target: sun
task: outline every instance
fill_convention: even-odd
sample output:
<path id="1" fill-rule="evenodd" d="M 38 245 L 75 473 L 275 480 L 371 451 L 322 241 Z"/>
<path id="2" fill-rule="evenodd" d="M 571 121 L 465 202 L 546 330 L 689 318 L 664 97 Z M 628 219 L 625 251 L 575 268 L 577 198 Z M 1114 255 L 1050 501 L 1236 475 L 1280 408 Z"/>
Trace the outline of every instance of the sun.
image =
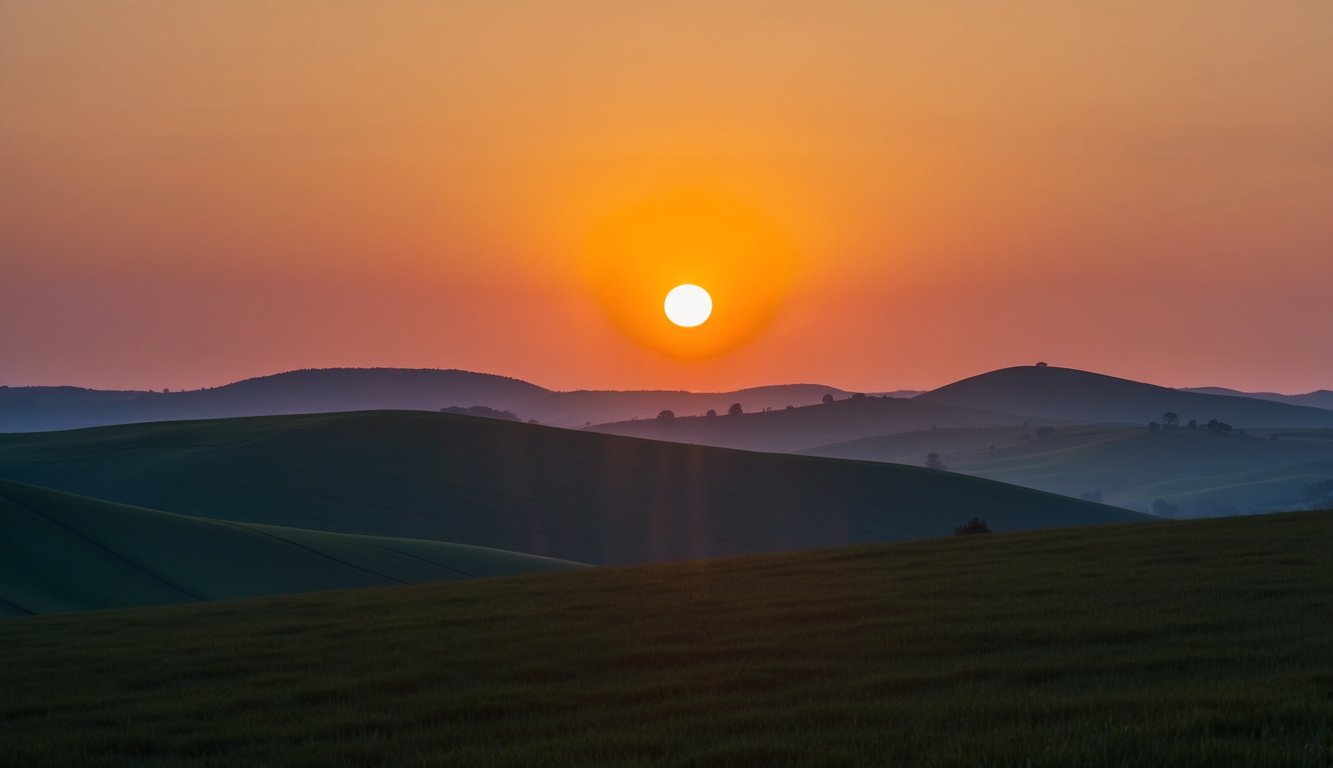
<path id="1" fill-rule="evenodd" d="M 696 327 L 704 323 L 712 313 L 713 303 L 710 294 L 700 286 L 692 284 L 681 284 L 672 289 L 665 297 L 664 310 L 667 317 L 675 325 L 686 328 Z"/>

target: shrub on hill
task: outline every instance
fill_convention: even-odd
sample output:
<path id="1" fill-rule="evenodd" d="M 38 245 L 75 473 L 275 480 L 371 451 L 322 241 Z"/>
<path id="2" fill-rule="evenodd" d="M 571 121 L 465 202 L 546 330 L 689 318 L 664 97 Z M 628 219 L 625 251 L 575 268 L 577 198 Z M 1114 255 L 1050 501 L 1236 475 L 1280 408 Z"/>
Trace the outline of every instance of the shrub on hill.
<path id="1" fill-rule="evenodd" d="M 469 407 L 452 406 L 440 409 L 441 413 L 464 415 L 512 421 L 522 421 L 516 414 L 506 410 L 500 410 L 481 405 L 476 405 Z"/>
<path id="2" fill-rule="evenodd" d="M 958 536 L 978 534 L 987 534 L 992 532 L 987 523 L 979 518 L 975 517 L 963 525 L 955 528 L 955 535 Z"/>

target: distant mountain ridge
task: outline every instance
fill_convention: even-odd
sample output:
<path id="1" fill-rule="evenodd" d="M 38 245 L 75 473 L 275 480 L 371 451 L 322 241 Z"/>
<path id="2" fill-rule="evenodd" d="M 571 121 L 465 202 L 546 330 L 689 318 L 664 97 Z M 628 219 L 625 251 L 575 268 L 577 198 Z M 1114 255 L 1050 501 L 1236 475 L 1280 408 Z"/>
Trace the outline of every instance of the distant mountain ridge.
<path id="1" fill-rule="evenodd" d="M 1333 390 L 1322 389 L 1302 394 L 1296 394 L 1290 395 L 1271 392 L 1248 392 L 1222 387 L 1197 387 L 1195 388 L 1182 388 L 1182 391 L 1237 397 L 1244 397 L 1326 409 L 1333 409 Z"/>
<path id="2" fill-rule="evenodd" d="M 0 432 L 25 432 L 156 421 L 388 409 L 437 411 L 443 408 L 482 406 L 553 426 L 577 427 L 606 425 L 604 431 L 651 436 L 660 429 L 639 424 L 622 430 L 615 423 L 650 420 L 665 410 L 677 417 L 701 416 L 710 409 L 722 415 L 736 402 L 748 413 L 816 405 L 828 396 L 839 402 L 853 397 L 848 391 L 820 384 L 768 385 L 726 392 L 580 390 L 560 392 L 512 377 L 452 369 L 332 368 L 299 370 L 248 379 L 214 388 L 175 392 L 93 390 L 75 387 L 0 387 Z M 973 426 L 995 425 L 994 416 L 1033 418 L 1054 422 L 1105 422 L 1146 423 L 1171 409 L 1183 419 L 1219 419 L 1237 426 L 1333 426 L 1333 410 L 1312 408 L 1292 400 L 1321 401 L 1327 390 L 1298 396 L 1179 390 L 1067 368 L 1025 366 L 989 372 L 924 393 L 902 390 L 890 393 L 898 400 L 984 412 Z M 713 433 L 714 426 L 684 441 L 775 450 L 789 449 Z M 828 433 L 804 445 L 781 439 L 800 449 L 874 434 Z M 904 429 L 966 424 L 950 416 L 906 422 Z M 675 426 L 675 433 L 691 432 L 684 426 Z"/>
<path id="3" fill-rule="evenodd" d="M 95 390 L 76 387 L 0 387 L 0 432 L 27 432 L 158 421 L 390 409 L 436 411 L 443 408 L 483 406 L 555 426 L 574 426 L 652 416 L 664 409 L 701 414 L 709 409 L 724 409 L 740 398 L 752 409 L 816 403 L 827 393 L 842 398 L 850 394 L 836 388 L 812 384 L 774 385 L 720 393 L 696 393 L 680 391 L 554 391 L 516 378 L 454 369 L 334 368 L 298 370 L 247 379 L 213 388 L 173 392 Z"/>

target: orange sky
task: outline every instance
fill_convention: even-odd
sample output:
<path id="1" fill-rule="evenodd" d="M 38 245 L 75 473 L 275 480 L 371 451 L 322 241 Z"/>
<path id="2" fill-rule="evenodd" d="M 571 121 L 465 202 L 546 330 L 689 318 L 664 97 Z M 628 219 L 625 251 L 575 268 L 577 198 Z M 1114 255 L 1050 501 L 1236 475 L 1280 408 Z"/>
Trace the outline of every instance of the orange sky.
<path id="1" fill-rule="evenodd" d="M 16 2 L 0 0 L 0 383 L 189 388 L 304 366 L 455 367 L 504 373 L 553 387 L 722 389 L 771 382 L 816 381 L 861 390 L 932 386 L 994 367 L 1043 360 L 1173 385 L 1222 385 L 1298 392 L 1333 385 L 1333 3 L 1307 2 L 740 2 Z M 666 325 L 660 299 L 677 281 L 713 289 L 716 315 L 693 333 Z"/>

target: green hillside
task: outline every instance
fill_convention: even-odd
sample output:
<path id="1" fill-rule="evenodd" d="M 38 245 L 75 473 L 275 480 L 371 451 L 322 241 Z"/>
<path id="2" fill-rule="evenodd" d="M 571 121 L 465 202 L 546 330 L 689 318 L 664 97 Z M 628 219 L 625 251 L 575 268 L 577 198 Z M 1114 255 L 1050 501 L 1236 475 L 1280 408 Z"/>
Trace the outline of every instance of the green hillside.
<path id="1" fill-rule="evenodd" d="M 115 504 L 0 480 L 0 615 L 8 615 L 174 603 L 360 587 L 429 582 L 576 568 L 576 564 L 495 550 L 429 541 L 352 535 L 201 519 Z"/>
<path id="2" fill-rule="evenodd" d="M 340 532 L 433 539 L 599 564 L 638 563 L 951 535 L 955 526 L 980 514 L 998 531 L 1138 520 L 1134 513 L 980 479 L 910 467 L 682 445 L 461 416 L 415 412 L 373 412 L 131 425 L 64 432 L 0 436 L 0 477 L 109 500 L 190 515 Z"/>
<path id="3" fill-rule="evenodd" d="M 1333 513 L 1299 513 L 1264 517 L 1075 529 L 653 566 L 201 605 L 0 621 L 1 764 L 32 766 L 467 766 L 815 766 L 848 765 L 975 766 L 1323 766 L 1333 763 L 1333 656 L 1327 617 L 1333 614 Z"/>

